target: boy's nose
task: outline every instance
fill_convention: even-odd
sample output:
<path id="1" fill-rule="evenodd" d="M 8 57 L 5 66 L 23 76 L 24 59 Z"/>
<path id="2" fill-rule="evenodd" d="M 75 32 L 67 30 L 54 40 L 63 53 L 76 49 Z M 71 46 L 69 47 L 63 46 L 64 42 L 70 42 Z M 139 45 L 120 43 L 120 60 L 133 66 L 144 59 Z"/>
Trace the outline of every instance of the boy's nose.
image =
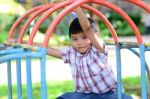
<path id="1" fill-rule="evenodd" d="M 82 39 L 79 39 L 78 42 L 78 44 L 82 44 L 83 43 Z"/>

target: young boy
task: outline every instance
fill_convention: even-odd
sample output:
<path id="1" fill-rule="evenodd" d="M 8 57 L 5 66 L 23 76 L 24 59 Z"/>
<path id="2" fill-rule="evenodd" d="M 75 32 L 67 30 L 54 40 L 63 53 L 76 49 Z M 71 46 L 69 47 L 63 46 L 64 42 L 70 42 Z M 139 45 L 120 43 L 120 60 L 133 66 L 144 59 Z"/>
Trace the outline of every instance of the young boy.
<path id="1" fill-rule="evenodd" d="M 115 92 L 117 89 L 117 84 L 116 79 L 110 66 L 107 59 L 108 58 L 108 54 L 106 46 L 102 39 L 99 38 L 95 27 L 96 27 L 93 21 L 89 18 L 87 18 L 83 12 L 80 7 L 79 7 L 75 9 L 75 10 L 78 16 L 78 18 L 74 19 L 72 23 L 70 25 L 69 31 L 69 35 L 71 39 L 72 47 L 60 50 L 52 49 L 53 48 L 48 48 L 48 55 L 63 59 L 65 63 L 69 63 L 71 68 L 72 75 L 75 87 L 75 92 L 70 93 L 66 93 L 61 96 L 60 96 L 56 99 L 117 99 L 117 93 Z M 132 99 L 131 97 L 123 94 L 123 99 Z"/>

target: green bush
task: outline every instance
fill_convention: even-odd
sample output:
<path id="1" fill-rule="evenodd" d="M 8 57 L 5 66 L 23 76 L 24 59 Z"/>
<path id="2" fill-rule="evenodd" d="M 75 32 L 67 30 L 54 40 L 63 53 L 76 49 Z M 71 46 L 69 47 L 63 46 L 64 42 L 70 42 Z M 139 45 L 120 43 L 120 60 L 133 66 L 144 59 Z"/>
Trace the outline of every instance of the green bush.
<path id="1" fill-rule="evenodd" d="M 108 14 L 107 12 L 107 17 L 109 21 L 110 21 L 114 28 L 118 36 L 133 36 L 135 35 L 133 31 L 129 25 L 125 20 L 126 19 L 124 19 L 119 15 L 118 14 L 113 12 L 109 12 Z M 138 28 L 141 33 L 142 34 L 143 34 L 144 28 L 144 23 L 141 22 L 141 18 L 142 18 L 140 13 L 138 13 L 128 12 L 128 16 L 131 18 Z M 110 36 L 111 36 L 111 34 L 106 25 L 106 24 L 101 21 L 99 22 L 99 26 L 102 36 L 107 36 L 105 35 Z"/>
<path id="2" fill-rule="evenodd" d="M 8 33 L 12 26 L 16 18 L 16 16 L 10 14 L 6 14 L 2 13 L 0 15 L 0 43 L 2 43 L 7 39 Z"/>
<path id="3" fill-rule="evenodd" d="M 15 22 L 20 16 L 16 15 L 8 14 L 0 14 L 0 43 L 3 43 L 7 38 L 9 32 L 11 28 L 14 24 Z M 20 30 L 20 29 L 24 24 L 26 21 L 26 19 L 23 19 L 16 29 L 15 32 L 15 33 L 14 37 L 17 38 L 18 36 L 18 34 L 17 34 Z M 26 32 L 29 33 L 29 28 L 31 27 L 28 27 Z"/>
<path id="4" fill-rule="evenodd" d="M 11 27 L 12 23 L 13 24 L 16 17 L 16 16 L 9 14 L 0 13 L 0 31 L 9 31 Z"/>

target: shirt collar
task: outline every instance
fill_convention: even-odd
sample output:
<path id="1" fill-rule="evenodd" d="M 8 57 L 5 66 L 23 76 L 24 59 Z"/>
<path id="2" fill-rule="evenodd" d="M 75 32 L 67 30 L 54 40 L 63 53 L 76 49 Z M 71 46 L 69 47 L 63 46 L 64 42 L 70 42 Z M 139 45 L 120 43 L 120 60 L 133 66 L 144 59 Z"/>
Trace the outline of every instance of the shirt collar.
<path id="1" fill-rule="evenodd" d="M 86 52 L 87 53 L 82 54 L 76 50 L 74 49 L 77 56 L 78 57 L 82 57 L 86 56 L 89 52 L 91 50 L 92 46 L 90 46 Z"/>

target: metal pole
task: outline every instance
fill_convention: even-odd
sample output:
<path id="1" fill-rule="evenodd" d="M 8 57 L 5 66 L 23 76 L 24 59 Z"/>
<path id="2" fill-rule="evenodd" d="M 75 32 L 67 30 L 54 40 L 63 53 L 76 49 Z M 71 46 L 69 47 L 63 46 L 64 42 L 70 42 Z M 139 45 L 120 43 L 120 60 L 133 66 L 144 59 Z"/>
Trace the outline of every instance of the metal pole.
<path id="1" fill-rule="evenodd" d="M 17 67 L 17 73 L 16 71 L 17 77 L 17 87 L 18 99 L 22 99 L 22 91 L 21 78 L 21 59 L 19 59 L 21 58 L 17 59 L 17 65 L 16 69 Z"/>
<path id="2" fill-rule="evenodd" d="M 8 99 L 12 99 L 12 84 L 11 71 L 11 61 L 9 59 L 7 62 L 7 72 L 8 76 L 7 74 L 8 78 Z"/>
<path id="3" fill-rule="evenodd" d="M 121 51 L 120 53 L 121 45 L 118 43 L 116 46 L 116 56 L 117 70 L 117 76 L 118 88 L 117 93 L 118 91 L 118 99 L 122 99 L 122 83 L 121 78 L 122 80 L 121 75 L 121 53 L 120 55 Z"/>
<path id="4" fill-rule="evenodd" d="M 26 68 L 27 80 L 27 95 L 28 99 L 32 99 L 32 83 L 31 70 L 31 58 L 30 57 L 26 59 L 26 66 L 27 64 Z"/>

